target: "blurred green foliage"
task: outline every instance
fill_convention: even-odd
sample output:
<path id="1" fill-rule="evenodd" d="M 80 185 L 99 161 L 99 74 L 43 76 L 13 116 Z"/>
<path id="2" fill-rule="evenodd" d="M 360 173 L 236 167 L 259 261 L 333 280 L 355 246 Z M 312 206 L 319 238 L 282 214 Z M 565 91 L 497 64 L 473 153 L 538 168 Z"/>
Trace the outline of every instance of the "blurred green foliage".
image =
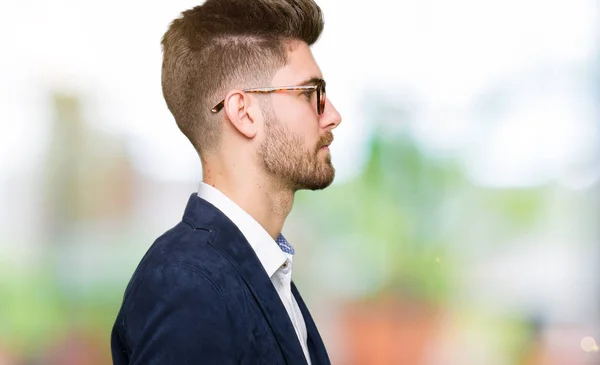
<path id="1" fill-rule="evenodd" d="M 338 274 L 349 278 L 347 286 L 362 282 L 358 296 L 375 297 L 392 293 L 404 297 L 431 302 L 441 303 L 451 295 L 461 261 L 460 253 L 453 250 L 479 238 L 480 232 L 489 229 L 490 234 L 517 235 L 522 230 L 531 228 L 544 212 L 547 196 L 544 187 L 528 189 L 499 189 L 478 187 L 472 184 L 456 160 L 427 153 L 408 132 L 385 133 L 381 127 L 372 136 L 369 149 L 370 156 L 361 174 L 350 181 L 334 185 L 323 192 L 315 199 L 312 193 L 298 192 L 296 202 L 297 209 L 302 210 L 320 237 L 335 243 L 341 235 L 343 242 L 337 248 L 345 252 L 352 264 L 347 271 Z M 490 237 L 488 244 L 495 244 L 499 237 Z"/>

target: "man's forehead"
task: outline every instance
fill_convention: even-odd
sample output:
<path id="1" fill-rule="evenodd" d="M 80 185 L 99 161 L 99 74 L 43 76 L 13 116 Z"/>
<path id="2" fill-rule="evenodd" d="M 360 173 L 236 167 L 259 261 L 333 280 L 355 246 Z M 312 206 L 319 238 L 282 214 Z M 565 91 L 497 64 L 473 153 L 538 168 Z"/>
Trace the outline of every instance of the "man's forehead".
<path id="1" fill-rule="evenodd" d="M 292 50 L 288 51 L 288 61 L 286 65 L 277 71 L 272 81 L 279 82 L 284 82 L 291 83 L 291 85 L 307 85 L 316 83 L 316 80 L 322 78 L 322 74 L 320 69 L 314 58 L 310 49 L 305 43 L 299 45 Z"/>

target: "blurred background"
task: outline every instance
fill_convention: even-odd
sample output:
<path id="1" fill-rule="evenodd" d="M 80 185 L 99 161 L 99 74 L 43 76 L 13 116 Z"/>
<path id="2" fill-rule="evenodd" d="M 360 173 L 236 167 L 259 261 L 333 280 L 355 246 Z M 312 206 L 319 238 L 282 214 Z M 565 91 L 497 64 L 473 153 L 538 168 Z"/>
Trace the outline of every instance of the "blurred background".
<path id="1" fill-rule="evenodd" d="M 324 34 L 313 50 L 328 83 L 328 94 L 344 118 L 331 148 L 337 175 L 334 185 L 321 192 L 300 192 L 283 232 L 297 250 L 293 276 L 315 318 L 334 364 L 357 365 L 578 365 L 599 364 L 600 318 L 600 16 L 598 0 L 381 0 L 361 1 L 321 0 L 326 22 Z M 161 37 L 172 19 L 199 2 L 190 0 L 159 2 L 126 1 L 10 0 L 0 4 L 0 338 L 0 365 L 110 364 L 109 335 L 125 287 L 139 260 L 156 237 L 180 221 L 187 199 L 202 179 L 200 162 L 166 108 L 160 89 Z"/>

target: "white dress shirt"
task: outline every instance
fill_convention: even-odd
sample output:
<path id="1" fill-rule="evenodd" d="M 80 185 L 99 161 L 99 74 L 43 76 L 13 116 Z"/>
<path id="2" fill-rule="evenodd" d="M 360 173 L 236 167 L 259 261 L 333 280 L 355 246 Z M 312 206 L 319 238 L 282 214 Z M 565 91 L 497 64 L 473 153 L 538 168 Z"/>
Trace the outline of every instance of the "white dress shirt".
<path id="1" fill-rule="evenodd" d="M 198 193 L 199 197 L 209 202 L 226 215 L 238 228 L 252 247 L 274 286 L 289 316 L 309 365 L 311 364 L 307 343 L 307 332 L 304 319 L 296 301 L 291 291 L 292 267 L 293 256 L 282 251 L 275 241 L 257 221 L 219 190 L 205 183 L 201 183 Z"/>

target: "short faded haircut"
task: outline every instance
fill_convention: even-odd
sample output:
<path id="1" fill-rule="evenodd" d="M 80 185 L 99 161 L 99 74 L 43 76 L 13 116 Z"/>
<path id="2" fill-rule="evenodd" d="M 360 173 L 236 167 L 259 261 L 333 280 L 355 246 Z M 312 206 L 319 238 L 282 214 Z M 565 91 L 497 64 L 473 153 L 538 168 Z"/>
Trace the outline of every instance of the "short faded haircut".
<path id="1" fill-rule="evenodd" d="M 209 153 L 219 146 L 221 131 L 221 116 L 212 114 L 210 110 L 232 88 L 266 87 L 278 69 L 286 65 L 288 45 L 294 41 L 303 41 L 310 46 L 316 42 L 325 26 L 321 10 L 313 0 L 207 0 L 203 4 L 185 11 L 172 22 L 162 39 L 163 56 L 162 73 L 162 91 L 168 107 L 181 131 L 190 141 L 199 154 Z"/>

